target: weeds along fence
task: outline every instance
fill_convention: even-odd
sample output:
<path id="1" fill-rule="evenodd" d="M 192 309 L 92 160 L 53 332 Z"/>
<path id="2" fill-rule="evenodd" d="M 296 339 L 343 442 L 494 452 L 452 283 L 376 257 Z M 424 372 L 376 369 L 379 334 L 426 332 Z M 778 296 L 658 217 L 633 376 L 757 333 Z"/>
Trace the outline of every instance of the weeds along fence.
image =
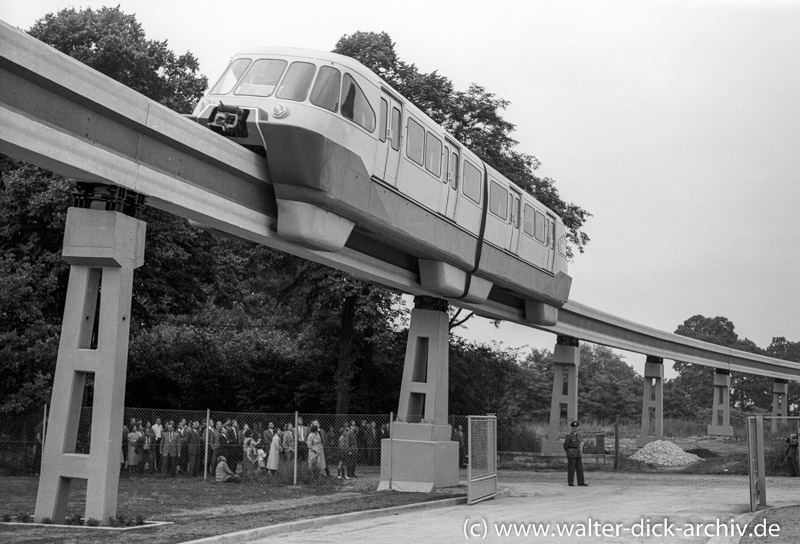
<path id="1" fill-rule="evenodd" d="M 379 478 L 381 461 L 381 440 L 390 437 L 391 414 L 248 413 L 205 410 L 174 410 L 125 408 L 124 426 L 120 430 L 120 478 L 170 478 L 286 485 L 336 485 L 349 479 L 365 476 Z M 46 406 L 39 410 L 20 415 L 0 415 L 0 476 L 34 475 L 39 473 L 46 426 Z M 79 422 L 75 453 L 89 454 L 91 446 L 91 408 L 83 408 Z M 467 417 L 452 416 L 453 438 L 461 444 L 460 450 L 466 451 Z"/>

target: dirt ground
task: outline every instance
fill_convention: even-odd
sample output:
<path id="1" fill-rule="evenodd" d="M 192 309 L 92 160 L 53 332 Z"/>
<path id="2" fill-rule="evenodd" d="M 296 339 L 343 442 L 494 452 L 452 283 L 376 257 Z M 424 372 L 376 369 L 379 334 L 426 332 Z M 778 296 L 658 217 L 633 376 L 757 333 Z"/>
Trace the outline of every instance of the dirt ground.
<path id="1" fill-rule="evenodd" d="M 0 542 L 57 544 L 66 543 L 131 543 L 168 544 L 290 521 L 415 503 L 464 495 L 465 488 L 446 489 L 433 494 L 419 493 L 377 492 L 378 474 L 341 482 L 334 477 L 322 487 L 264 486 L 255 484 L 221 484 L 182 480 L 121 480 L 118 503 L 118 513 L 130 516 L 143 515 L 146 520 L 169 521 L 171 525 L 120 532 L 94 529 L 0 524 Z M 0 488 L 0 516 L 33 512 L 39 478 L 25 478 L 3 478 Z M 85 486 L 76 485 L 71 493 L 68 513 L 82 513 L 85 502 Z"/>

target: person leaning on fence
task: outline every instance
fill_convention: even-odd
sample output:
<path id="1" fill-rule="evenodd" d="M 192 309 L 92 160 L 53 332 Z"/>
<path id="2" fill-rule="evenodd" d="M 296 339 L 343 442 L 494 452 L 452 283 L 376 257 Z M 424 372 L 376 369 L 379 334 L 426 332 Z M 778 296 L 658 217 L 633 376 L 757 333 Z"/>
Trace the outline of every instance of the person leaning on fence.
<path id="1" fill-rule="evenodd" d="M 227 462 L 225 456 L 219 456 L 215 472 L 215 477 L 217 482 L 232 483 L 238 483 L 240 480 L 239 476 L 232 471 Z"/>
<path id="2" fill-rule="evenodd" d="M 577 471 L 578 486 L 587 486 L 584 480 L 584 477 L 581 454 L 581 444 L 582 440 L 578 432 L 579 422 L 574 420 L 571 424 L 572 431 L 566 435 L 563 447 L 566 452 L 568 464 L 568 486 L 574 486 L 574 476 Z"/>
<path id="3" fill-rule="evenodd" d="M 788 444 L 786 452 L 786 460 L 789 473 L 791 477 L 797 477 L 800 473 L 800 469 L 798 466 L 798 435 L 793 433 L 784 441 Z"/>

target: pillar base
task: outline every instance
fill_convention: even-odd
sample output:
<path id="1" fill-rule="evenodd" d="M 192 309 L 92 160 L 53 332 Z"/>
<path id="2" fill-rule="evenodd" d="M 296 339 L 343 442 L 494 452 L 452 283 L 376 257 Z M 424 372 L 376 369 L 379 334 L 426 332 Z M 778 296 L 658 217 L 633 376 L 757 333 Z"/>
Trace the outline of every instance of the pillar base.
<path id="1" fill-rule="evenodd" d="M 707 429 L 707 434 L 717 436 L 734 436 L 733 426 L 719 426 L 709 425 Z"/>
<path id="2" fill-rule="evenodd" d="M 541 453 L 554 454 L 562 454 L 567 455 L 563 447 L 563 440 L 542 440 L 542 449 Z"/>
<path id="3" fill-rule="evenodd" d="M 406 492 L 431 492 L 436 488 L 457 486 L 459 482 L 458 474 L 459 442 L 451 441 L 406 440 L 394 438 L 381 440 L 381 479 L 377 490 L 392 490 Z M 422 427 L 426 424 L 414 424 Z"/>

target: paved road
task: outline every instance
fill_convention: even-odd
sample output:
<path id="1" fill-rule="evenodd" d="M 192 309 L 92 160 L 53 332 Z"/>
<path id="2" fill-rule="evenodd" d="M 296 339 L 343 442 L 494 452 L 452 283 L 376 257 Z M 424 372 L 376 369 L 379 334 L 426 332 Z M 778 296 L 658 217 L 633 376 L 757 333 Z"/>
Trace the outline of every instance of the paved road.
<path id="1" fill-rule="evenodd" d="M 671 475 L 667 474 L 587 473 L 588 487 L 567 487 L 561 473 L 521 472 L 504 471 L 499 486 L 507 491 L 506 496 L 472 506 L 462 505 L 379 517 L 279 535 L 252 541 L 260 543 L 335 543 L 360 544 L 389 543 L 462 543 L 470 541 L 505 543 L 536 542 L 668 543 L 737 542 L 737 538 L 710 538 L 714 536 L 728 537 L 749 521 L 749 485 L 747 476 Z M 767 497 L 769 506 L 785 506 L 800 504 L 800 491 L 795 480 L 788 478 L 767 478 Z M 558 532 L 572 530 L 572 536 L 558 536 Z"/>

